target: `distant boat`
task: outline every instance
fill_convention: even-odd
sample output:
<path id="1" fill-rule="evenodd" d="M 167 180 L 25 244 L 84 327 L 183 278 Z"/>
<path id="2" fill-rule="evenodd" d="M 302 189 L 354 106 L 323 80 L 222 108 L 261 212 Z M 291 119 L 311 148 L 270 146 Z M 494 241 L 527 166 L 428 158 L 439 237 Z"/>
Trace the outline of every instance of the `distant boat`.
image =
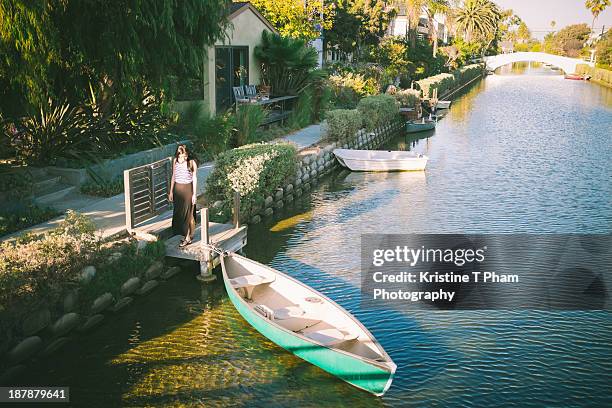
<path id="1" fill-rule="evenodd" d="M 267 266 L 233 253 L 225 253 L 221 258 L 223 280 L 230 300 L 244 319 L 268 339 L 303 359 L 355 386 L 378 396 L 383 395 L 390 387 L 396 368 L 394 363 L 370 332 L 354 317 L 347 311 L 325 296 L 295 279 Z"/>
<path id="2" fill-rule="evenodd" d="M 590 76 L 588 75 L 574 74 L 568 74 L 564 76 L 565 79 L 572 80 L 589 80 L 590 78 Z"/>
<path id="3" fill-rule="evenodd" d="M 402 151 L 386 151 L 364 150 L 340 149 L 335 149 L 333 153 L 341 164 L 353 171 L 417 171 L 424 170 L 428 161 L 428 157 L 423 155 L 419 155 L 412 152 Z"/>
<path id="4" fill-rule="evenodd" d="M 428 120 L 421 119 L 421 120 L 408 121 L 406 124 L 406 128 L 408 133 L 414 133 L 434 129 L 436 125 L 436 121 L 428 119 Z"/>
<path id="5" fill-rule="evenodd" d="M 442 100 L 437 102 L 436 107 L 438 109 L 449 109 L 451 105 L 452 101 L 442 101 Z"/>

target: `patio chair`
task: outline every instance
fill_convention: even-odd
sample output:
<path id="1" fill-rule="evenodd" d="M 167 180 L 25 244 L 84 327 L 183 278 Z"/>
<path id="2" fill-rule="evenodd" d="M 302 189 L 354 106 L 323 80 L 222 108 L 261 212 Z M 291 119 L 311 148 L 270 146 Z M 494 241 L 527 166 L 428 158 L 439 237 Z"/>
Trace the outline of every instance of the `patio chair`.
<path id="1" fill-rule="evenodd" d="M 256 98 L 257 96 L 257 91 L 255 85 L 246 85 L 245 87 L 246 97 L 249 98 Z"/>
<path id="2" fill-rule="evenodd" d="M 244 103 L 249 102 L 249 98 L 245 95 L 245 92 L 243 86 L 240 86 L 236 87 L 232 87 L 234 96 L 236 103 Z"/>

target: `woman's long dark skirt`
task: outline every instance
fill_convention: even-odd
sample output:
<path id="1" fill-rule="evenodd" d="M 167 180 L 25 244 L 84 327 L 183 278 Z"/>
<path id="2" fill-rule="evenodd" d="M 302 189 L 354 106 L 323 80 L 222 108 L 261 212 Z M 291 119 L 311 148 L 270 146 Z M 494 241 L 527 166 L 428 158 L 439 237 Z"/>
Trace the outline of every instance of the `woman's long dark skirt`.
<path id="1" fill-rule="evenodd" d="M 185 184 L 175 183 L 173 193 L 174 208 L 172 222 L 172 227 L 174 235 L 180 235 L 185 236 L 189 235 L 190 238 L 193 238 L 193 234 L 195 230 L 195 206 L 192 202 L 193 190 L 193 183 Z"/>

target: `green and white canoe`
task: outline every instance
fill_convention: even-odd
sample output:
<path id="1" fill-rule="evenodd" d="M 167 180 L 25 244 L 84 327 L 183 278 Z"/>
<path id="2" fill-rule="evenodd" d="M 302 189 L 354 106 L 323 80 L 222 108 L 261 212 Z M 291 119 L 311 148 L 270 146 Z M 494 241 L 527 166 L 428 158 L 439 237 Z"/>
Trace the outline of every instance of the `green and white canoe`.
<path id="1" fill-rule="evenodd" d="M 233 253 L 225 253 L 221 258 L 223 280 L 230 299 L 242 317 L 268 339 L 303 359 L 355 386 L 379 396 L 383 395 L 391 385 L 396 366 L 382 347 L 368 330 L 352 315 L 327 297 L 295 279 L 267 266 Z"/>
<path id="2" fill-rule="evenodd" d="M 427 120 L 421 119 L 423 120 L 408 121 L 406 124 L 407 133 L 414 133 L 434 129 L 436 125 L 436 120 Z"/>

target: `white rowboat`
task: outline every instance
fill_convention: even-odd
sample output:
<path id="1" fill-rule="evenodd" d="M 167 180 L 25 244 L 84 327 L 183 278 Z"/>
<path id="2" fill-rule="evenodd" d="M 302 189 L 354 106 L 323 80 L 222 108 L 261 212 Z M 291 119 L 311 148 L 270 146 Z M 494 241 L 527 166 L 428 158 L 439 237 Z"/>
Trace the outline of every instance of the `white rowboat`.
<path id="1" fill-rule="evenodd" d="M 445 101 L 441 100 L 437 102 L 436 107 L 438 109 L 449 109 L 451 105 L 452 101 Z"/>
<path id="2" fill-rule="evenodd" d="M 299 281 L 265 265 L 233 253 L 224 253 L 221 257 L 223 280 L 230 299 L 243 318 L 268 339 L 303 359 L 355 386 L 379 396 L 384 394 L 391 385 L 396 366 L 382 347 L 365 327 L 347 311 L 325 296 Z"/>
<path id="3" fill-rule="evenodd" d="M 425 169 L 428 160 L 428 156 L 418 155 L 412 152 L 402 151 L 387 151 L 365 150 L 339 149 L 335 149 L 333 153 L 341 164 L 353 171 L 420 171 Z"/>

